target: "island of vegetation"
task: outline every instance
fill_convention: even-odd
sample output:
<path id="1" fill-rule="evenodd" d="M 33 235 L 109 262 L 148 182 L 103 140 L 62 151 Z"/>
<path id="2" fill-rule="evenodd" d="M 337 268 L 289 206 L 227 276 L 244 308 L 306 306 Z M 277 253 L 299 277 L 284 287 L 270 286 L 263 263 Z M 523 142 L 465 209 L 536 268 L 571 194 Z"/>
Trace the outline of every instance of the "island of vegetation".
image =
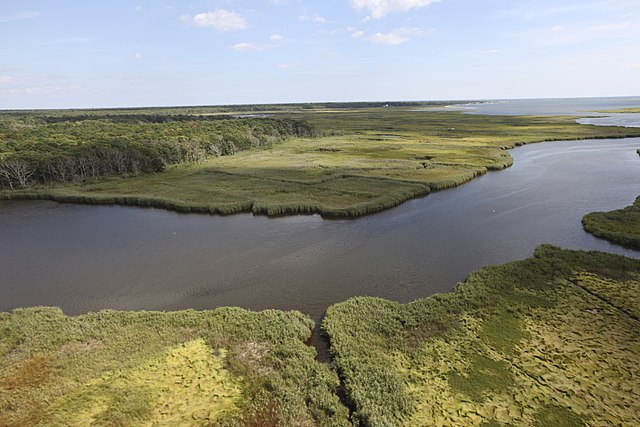
<path id="1" fill-rule="evenodd" d="M 640 129 L 578 125 L 572 117 L 516 117 L 472 115 L 426 108 L 421 104 L 411 103 L 386 106 L 371 104 L 336 104 L 300 106 L 194 107 L 163 109 L 7 112 L 0 115 L 0 189 L 0 198 L 39 198 L 67 202 L 120 204 L 161 207 L 173 210 L 225 214 L 250 211 L 270 215 L 305 213 L 318 213 L 324 216 L 356 216 L 385 209 L 432 191 L 459 185 L 491 170 L 504 169 L 513 163 L 507 150 L 518 145 L 541 141 L 640 136 Z"/>
<path id="2" fill-rule="evenodd" d="M 329 337 L 333 362 L 330 366 L 315 360 L 315 348 L 305 345 L 314 323 L 302 313 L 271 310 L 257 313 L 235 308 L 167 313 L 104 311 L 69 318 L 56 308 L 35 307 L 0 314 L 0 426 L 135 426 L 158 425 L 235 426 L 443 426 L 457 425 L 500 426 L 595 426 L 640 425 L 640 261 L 603 253 L 564 250 L 542 245 L 533 258 L 478 270 L 452 292 L 404 304 L 364 296 L 331 306 L 321 326 Z"/>
<path id="3" fill-rule="evenodd" d="M 636 249 L 640 249 L 640 197 L 638 197 L 632 205 L 619 210 L 615 210 L 607 212 L 595 212 L 585 215 L 582 220 L 584 229 L 596 236 L 624 246 Z"/>

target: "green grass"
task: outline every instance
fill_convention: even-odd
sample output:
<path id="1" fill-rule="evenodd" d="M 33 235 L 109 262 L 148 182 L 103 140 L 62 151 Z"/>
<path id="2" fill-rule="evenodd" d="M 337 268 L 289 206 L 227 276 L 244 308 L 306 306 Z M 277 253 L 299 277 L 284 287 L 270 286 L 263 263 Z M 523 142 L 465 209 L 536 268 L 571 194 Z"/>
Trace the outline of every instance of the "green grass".
<path id="1" fill-rule="evenodd" d="M 638 197 L 632 205 L 622 209 L 605 212 L 595 212 L 587 214 L 583 217 L 582 222 L 584 229 L 596 236 L 630 248 L 640 249 L 640 197 Z"/>
<path id="2" fill-rule="evenodd" d="M 355 298 L 330 307 L 322 325 L 330 340 L 334 363 L 343 382 L 354 420 L 368 426 L 419 425 L 513 425 L 524 426 L 637 425 L 640 421 L 640 388 L 637 379 L 640 374 L 640 326 L 637 315 L 639 309 L 640 261 L 602 253 L 563 250 L 544 245 L 536 250 L 535 258 L 485 268 L 473 273 L 450 294 L 434 296 L 405 305 L 376 298 Z"/>
<path id="3" fill-rule="evenodd" d="M 236 308 L 223 308 L 211 311 L 185 311 L 169 313 L 104 311 L 70 318 L 56 308 L 28 308 L 0 314 L 0 426 L 58 425 L 62 426 L 213 425 L 233 426 L 306 425 L 347 426 L 348 412 L 336 395 L 338 377 L 325 366 L 315 361 L 315 351 L 306 345 L 313 323 L 308 317 L 296 312 L 267 311 L 256 313 Z"/>
<path id="4" fill-rule="evenodd" d="M 276 215 L 302 213 L 317 213 L 330 217 L 362 215 L 395 206 L 411 198 L 427 195 L 431 191 L 457 186 L 491 170 L 499 170 L 512 165 L 512 158 L 506 150 L 527 143 L 557 140 L 640 136 L 640 129 L 578 125 L 572 117 L 514 117 L 467 115 L 456 112 L 419 111 L 397 108 L 286 111 L 274 113 L 274 117 L 299 119 L 311 124 L 321 136 L 313 139 L 294 138 L 266 149 L 253 149 L 230 156 L 212 158 L 198 164 L 175 166 L 164 172 L 123 179 L 110 179 L 78 185 L 71 184 L 23 190 L 0 192 L 0 198 L 39 198 L 81 203 L 110 203 L 160 207 L 174 210 L 226 214 L 251 211 L 257 214 Z"/>
<path id="5" fill-rule="evenodd" d="M 631 107 L 629 108 L 618 109 L 610 110 L 606 110 L 598 111 L 596 112 L 605 113 L 640 113 L 640 107 Z"/>

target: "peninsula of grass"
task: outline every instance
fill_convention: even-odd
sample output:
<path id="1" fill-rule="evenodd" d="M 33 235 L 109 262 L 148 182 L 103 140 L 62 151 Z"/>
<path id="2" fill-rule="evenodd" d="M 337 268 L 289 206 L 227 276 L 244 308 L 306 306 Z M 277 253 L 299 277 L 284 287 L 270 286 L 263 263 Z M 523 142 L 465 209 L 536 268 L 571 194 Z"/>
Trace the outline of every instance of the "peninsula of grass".
<path id="1" fill-rule="evenodd" d="M 392 207 L 412 198 L 426 195 L 431 191 L 457 186 L 491 170 L 499 170 L 512 165 L 512 159 L 507 150 L 519 145 L 543 141 L 640 136 L 640 129 L 578 125 L 573 117 L 521 117 L 469 115 L 457 112 L 413 111 L 405 106 L 384 108 L 287 109 L 271 112 L 267 123 L 260 126 L 261 133 L 243 143 L 244 151 L 224 152 L 214 144 L 211 150 L 225 155 L 196 156 L 197 162 L 163 166 L 162 171 L 127 177 L 88 179 L 63 184 L 35 185 L 0 192 L 0 199 L 47 199 L 65 202 L 151 206 L 181 211 L 226 214 L 245 212 L 272 215 L 304 213 L 317 213 L 327 217 L 357 216 Z M 173 115 L 169 120 L 171 137 L 186 144 L 200 154 L 194 139 L 201 141 L 205 134 L 200 131 L 193 135 L 192 127 L 175 124 L 186 118 Z M 36 122 L 28 117 L 11 119 L 20 121 L 15 126 L 53 126 L 49 123 Z M 83 127 L 84 119 L 82 115 L 71 122 L 54 123 L 62 133 L 66 126 Z M 141 130 L 150 125 L 162 130 L 164 125 L 141 123 L 136 124 Z M 252 129 L 241 122 L 233 127 L 243 132 Z M 277 136 L 264 143 L 261 139 L 278 129 Z M 215 125 L 195 121 L 194 127 Z M 316 137 L 298 137 L 301 131 Z"/>
<path id="2" fill-rule="evenodd" d="M 485 268 L 473 273 L 450 294 L 438 295 L 406 304 L 362 296 L 330 307 L 323 323 L 323 329 L 329 337 L 335 366 L 344 384 L 346 399 L 351 408 L 353 423 L 368 426 L 456 426 L 460 425 L 495 426 L 585 426 L 640 425 L 640 261 L 603 253 L 564 250 L 543 245 L 536 250 L 534 258 Z"/>
<path id="3" fill-rule="evenodd" d="M 582 222 L 585 231 L 591 233 L 597 237 L 605 239 L 623 246 L 640 250 L 640 197 L 638 197 L 632 205 L 619 210 L 615 210 L 607 212 L 595 212 L 587 214 L 583 217 Z"/>
<path id="4" fill-rule="evenodd" d="M 315 350 L 305 344 L 311 333 L 313 322 L 300 312 L 284 312 L 272 310 L 256 313 L 237 308 L 222 308 L 211 311 L 185 311 L 169 313 L 104 311 L 73 317 L 65 316 L 59 309 L 35 307 L 0 314 L 0 425 L 20 427 L 41 426 L 295 426 L 348 426 L 348 411 L 337 398 L 338 377 L 326 366 L 315 361 Z"/>
<path id="5" fill-rule="evenodd" d="M 629 108 L 618 109 L 610 110 L 604 110 L 598 111 L 596 112 L 603 113 L 640 113 L 640 107 L 631 107 Z"/>

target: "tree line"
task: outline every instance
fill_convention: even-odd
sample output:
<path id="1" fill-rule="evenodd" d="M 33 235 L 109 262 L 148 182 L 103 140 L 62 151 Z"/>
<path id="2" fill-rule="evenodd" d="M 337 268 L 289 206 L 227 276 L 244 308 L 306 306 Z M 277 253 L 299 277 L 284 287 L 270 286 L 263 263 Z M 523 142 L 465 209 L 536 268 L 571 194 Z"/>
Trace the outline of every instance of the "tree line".
<path id="1" fill-rule="evenodd" d="M 178 116 L 164 117 L 157 115 L 142 117 L 138 115 L 110 117 L 81 116 L 67 117 L 63 120 L 45 116 L 23 115 L 0 115 L 0 189 L 19 189 L 41 184 L 80 182 L 111 176 L 129 177 L 144 173 L 161 172 L 171 164 L 199 162 L 214 156 L 230 155 L 245 149 L 268 146 L 293 136 L 311 137 L 315 135 L 314 129 L 306 122 L 290 119 L 256 118 L 204 118 L 200 116 Z"/>

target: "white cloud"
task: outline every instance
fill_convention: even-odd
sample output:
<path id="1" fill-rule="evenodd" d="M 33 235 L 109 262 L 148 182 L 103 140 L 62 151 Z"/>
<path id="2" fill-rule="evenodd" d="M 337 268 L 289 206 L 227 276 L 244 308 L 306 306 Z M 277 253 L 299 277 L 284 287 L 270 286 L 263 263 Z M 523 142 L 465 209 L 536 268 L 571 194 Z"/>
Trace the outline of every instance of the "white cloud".
<path id="1" fill-rule="evenodd" d="M 274 44 L 259 44 L 248 42 L 244 42 L 238 43 L 229 47 L 233 50 L 239 52 L 256 51 L 260 51 L 260 52 L 272 49 L 279 47 L 278 45 Z"/>
<path id="2" fill-rule="evenodd" d="M 200 13 L 192 17 L 188 16 L 180 17 L 182 21 L 191 25 L 204 28 L 212 28 L 218 32 L 222 32 L 245 29 L 247 25 L 246 19 L 238 13 L 222 9 L 218 9 L 213 11 Z"/>
<path id="3" fill-rule="evenodd" d="M 398 33 L 392 33 L 377 33 L 370 37 L 369 40 L 374 43 L 380 44 L 393 45 L 398 45 L 406 42 L 410 39 L 405 36 Z"/>
<path id="4" fill-rule="evenodd" d="M 141 52 L 140 54 L 139 52 L 135 54 L 134 57 L 135 60 L 141 60 L 142 58 Z"/>
<path id="5" fill-rule="evenodd" d="M 22 11 L 24 12 L 19 12 L 12 15 L 10 15 L 0 16 L 0 23 L 10 22 L 12 21 L 30 19 L 35 18 L 41 15 L 41 13 L 36 11 Z"/>
<path id="6" fill-rule="evenodd" d="M 0 84 L 8 83 L 13 79 L 9 76 L 3 75 L 0 75 Z"/>
<path id="7" fill-rule="evenodd" d="M 286 43 L 290 43 L 294 40 L 287 39 L 283 36 L 279 34 L 274 34 L 269 37 L 270 42 L 264 43 L 244 42 L 235 44 L 229 47 L 233 50 L 238 52 L 255 51 L 264 51 L 277 48 L 281 46 Z"/>
<path id="8" fill-rule="evenodd" d="M 423 8 L 440 1 L 441 0 L 350 0 L 351 7 L 359 11 L 366 10 L 370 12 L 372 18 L 381 18 L 390 13 L 397 12 L 405 12 L 417 8 Z"/>
<path id="9" fill-rule="evenodd" d="M 299 64 L 287 63 L 280 63 L 282 64 L 278 64 L 278 68 L 281 69 L 288 69 L 295 68 L 300 66 Z"/>
<path id="10" fill-rule="evenodd" d="M 238 43 L 231 46 L 231 49 L 238 52 L 242 52 L 247 51 L 256 50 L 258 49 L 256 45 L 254 43 L 250 43 L 242 42 L 243 43 Z"/>
<path id="11" fill-rule="evenodd" d="M 491 55 L 496 54 L 500 54 L 504 52 L 500 49 L 490 49 L 482 51 L 482 53 Z"/>
<path id="12" fill-rule="evenodd" d="M 399 28 L 387 33 L 378 32 L 368 37 L 364 31 L 356 31 L 352 33 L 352 38 L 364 40 L 377 44 L 394 45 L 402 44 L 410 40 L 411 36 L 423 34 L 423 32 L 415 28 Z"/>

